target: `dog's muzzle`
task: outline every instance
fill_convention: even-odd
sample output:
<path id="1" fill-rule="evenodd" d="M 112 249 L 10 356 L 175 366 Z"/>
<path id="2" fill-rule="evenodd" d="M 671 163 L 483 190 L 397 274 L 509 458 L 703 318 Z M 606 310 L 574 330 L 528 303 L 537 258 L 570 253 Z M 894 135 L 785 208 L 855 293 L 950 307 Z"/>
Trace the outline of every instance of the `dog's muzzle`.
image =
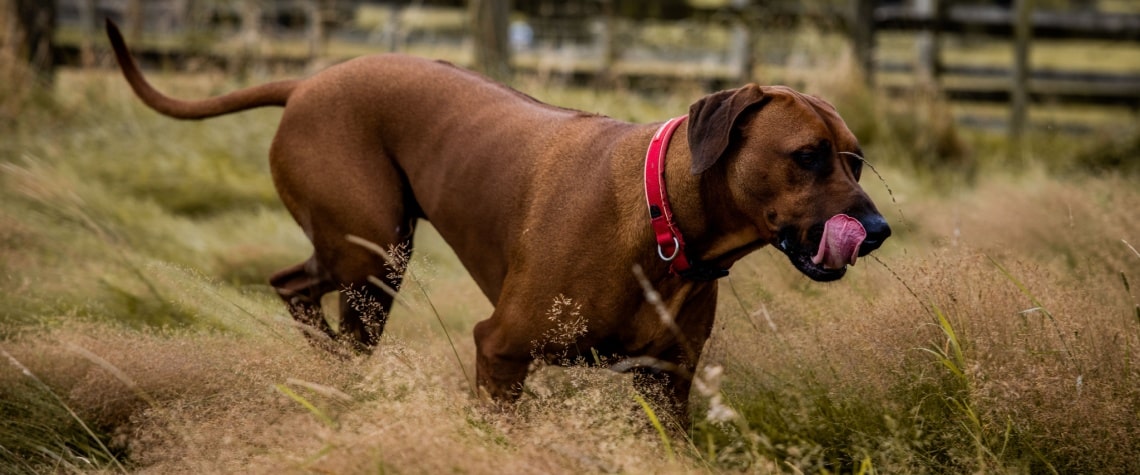
<path id="1" fill-rule="evenodd" d="M 807 231 L 806 236 L 794 227 L 785 227 L 777 233 L 776 247 L 781 250 L 801 273 L 815 281 L 826 282 L 838 280 L 846 274 L 847 265 L 836 268 L 829 268 L 813 260 L 824 236 L 824 223 L 818 223 Z M 859 245 L 858 256 L 862 257 L 879 248 L 891 234 L 891 229 L 884 218 L 876 213 L 855 217 L 866 231 L 866 236 Z"/>

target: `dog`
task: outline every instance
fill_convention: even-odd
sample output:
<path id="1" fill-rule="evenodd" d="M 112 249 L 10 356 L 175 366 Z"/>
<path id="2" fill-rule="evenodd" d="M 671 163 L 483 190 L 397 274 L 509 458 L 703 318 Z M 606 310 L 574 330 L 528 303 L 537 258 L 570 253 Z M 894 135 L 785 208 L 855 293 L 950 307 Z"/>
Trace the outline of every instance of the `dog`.
<path id="1" fill-rule="evenodd" d="M 146 82 L 116 26 L 108 20 L 106 29 L 122 72 L 137 96 L 149 107 L 172 118 L 198 120 L 265 106 L 285 107 L 269 153 L 272 178 L 281 200 L 314 246 L 313 256 L 272 276 L 269 282 L 315 341 L 345 340 L 364 353 L 375 347 L 386 323 L 355 308 L 341 291 L 337 331 L 328 324 L 320 308 L 322 295 L 349 288 L 389 309 L 402 278 L 369 243 L 382 249 L 411 243 L 418 221 L 430 221 L 495 307 L 491 316 L 475 325 L 477 387 L 498 402 L 518 399 L 531 362 L 554 354 L 600 355 L 633 372 L 637 388 L 663 390 L 668 409 L 685 421 L 692 375 L 713 327 L 718 282 L 735 262 L 763 245 L 776 245 L 805 276 L 818 281 L 838 280 L 855 260 L 879 248 L 892 231 L 859 183 L 863 162 L 860 144 L 831 104 L 785 87 L 749 85 L 703 96 L 682 116 L 661 124 L 632 124 L 600 115 L 553 106 L 452 64 L 396 54 L 363 57 L 337 64 L 305 79 L 270 82 L 204 100 L 184 101 L 163 95 Z M 572 297 L 587 326 L 571 341 L 535 352 L 535 345 L 558 324 L 545 316 L 557 296 Z"/>

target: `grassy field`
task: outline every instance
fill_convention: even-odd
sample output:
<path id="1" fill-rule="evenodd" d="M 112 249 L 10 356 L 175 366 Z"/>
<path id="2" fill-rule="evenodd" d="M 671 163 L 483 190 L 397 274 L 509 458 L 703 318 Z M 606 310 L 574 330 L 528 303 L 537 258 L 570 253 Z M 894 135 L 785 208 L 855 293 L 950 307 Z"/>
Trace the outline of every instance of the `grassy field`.
<path id="1" fill-rule="evenodd" d="M 807 89 L 837 102 L 884 178 L 866 175 L 864 183 L 896 230 L 895 237 L 836 284 L 815 284 L 797 273 L 782 255 L 765 248 L 739 263 L 721 284 L 719 319 L 703 363 L 704 387 L 694 395 L 693 431 L 660 436 L 636 400 L 628 378 L 602 370 L 538 368 L 517 407 L 497 412 L 473 397 L 465 374 L 473 374 L 472 326 L 492 309 L 443 242 L 427 226 L 419 233 L 406 302 L 395 309 L 379 350 L 369 358 L 338 359 L 308 346 L 266 284 L 266 275 L 310 255 L 305 238 L 276 200 L 264 158 L 280 111 L 262 110 L 200 123 L 173 122 L 143 108 L 112 72 L 66 72 L 50 95 L 5 90 L 0 103 L 0 472 L 283 473 L 677 473 L 746 471 L 764 473 L 1140 473 L 1140 289 L 1140 189 L 1135 175 L 1079 172 L 1077 158 L 1091 145 L 1066 136 L 1032 136 L 1027 160 L 1008 162 L 1000 138 L 967 134 L 944 122 L 935 103 L 902 114 L 879 107 L 873 95 L 840 82 L 808 83 Z M 644 96 L 519 85 L 547 101 L 641 122 L 682 113 L 699 90 Z M 190 98 L 237 88 L 221 76 L 155 76 L 162 89 Z M 456 341 L 457 362 L 444 331 Z"/>

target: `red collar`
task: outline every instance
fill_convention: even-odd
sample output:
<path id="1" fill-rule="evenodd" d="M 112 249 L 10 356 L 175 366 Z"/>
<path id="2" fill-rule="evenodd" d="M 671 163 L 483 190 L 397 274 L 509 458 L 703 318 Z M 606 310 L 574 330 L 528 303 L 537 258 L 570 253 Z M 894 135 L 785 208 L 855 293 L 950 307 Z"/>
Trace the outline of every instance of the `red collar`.
<path id="1" fill-rule="evenodd" d="M 674 219 L 665 187 L 664 164 L 670 140 L 673 134 L 688 116 L 680 116 L 669 120 L 658 129 L 651 141 L 646 154 L 644 180 L 647 203 L 652 227 L 657 245 L 658 256 L 663 260 L 671 263 L 670 268 L 673 273 L 695 280 L 714 280 L 727 274 L 727 270 L 703 265 L 694 266 L 686 255 L 684 239 Z"/>

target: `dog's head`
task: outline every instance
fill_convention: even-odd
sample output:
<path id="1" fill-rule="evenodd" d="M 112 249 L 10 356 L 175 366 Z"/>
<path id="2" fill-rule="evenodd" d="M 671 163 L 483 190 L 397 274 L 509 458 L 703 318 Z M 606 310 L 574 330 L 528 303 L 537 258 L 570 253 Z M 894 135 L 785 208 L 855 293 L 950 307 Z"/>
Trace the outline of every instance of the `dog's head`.
<path id="1" fill-rule="evenodd" d="M 859 184 L 863 164 L 862 153 L 857 140 L 832 105 L 820 99 L 780 86 L 764 87 L 749 85 L 738 89 L 723 91 L 702 98 L 690 107 L 688 131 L 693 174 L 714 174 L 728 191 L 715 194 L 726 203 L 706 202 L 706 207 L 718 207 L 717 213 L 747 222 L 743 232 L 761 244 L 773 244 L 788 256 L 798 270 L 816 281 L 830 281 L 842 278 L 848 264 L 878 248 L 892 234 L 888 224 Z"/>

